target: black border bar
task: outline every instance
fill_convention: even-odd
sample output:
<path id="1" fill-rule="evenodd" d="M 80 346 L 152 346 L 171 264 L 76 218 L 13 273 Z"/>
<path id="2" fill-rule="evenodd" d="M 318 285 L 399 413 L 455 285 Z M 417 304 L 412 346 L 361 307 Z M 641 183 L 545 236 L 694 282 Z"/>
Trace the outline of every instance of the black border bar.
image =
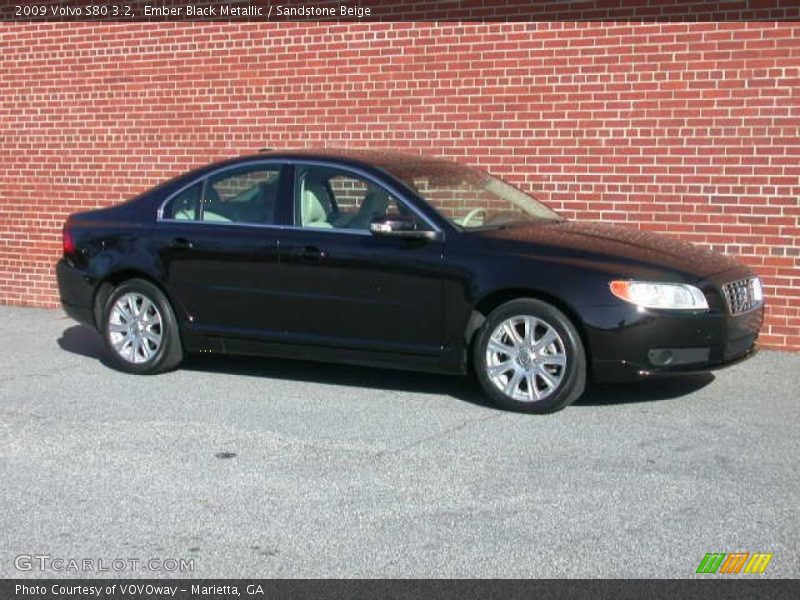
<path id="1" fill-rule="evenodd" d="M 298 580 L 150 579 L 9 579 L 0 581 L 0 597 L 4 600 L 66 600 L 94 598 L 98 600 L 156 600 L 172 598 L 179 600 L 225 600 L 229 599 L 280 600 L 419 600 L 433 598 L 440 600 L 567 600 L 580 598 L 626 600 L 668 600 L 690 598 L 737 600 L 742 598 L 780 600 L 800 597 L 800 579 L 725 578 L 682 580 L 347 580 Z M 77 588 L 87 589 L 102 588 L 100 593 L 68 593 Z M 37 588 L 36 592 L 21 593 L 19 586 Z M 156 590 L 165 588 L 177 589 L 174 595 Z M 248 590 L 257 591 L 259 585 L 261 593 L 248 594 Z M 129 586 L 137 586 L 133 594 Z"/>
<path id="2" fill-rule="evenodd" d="M 69 22 L 104 21 L 124 22 L 137 21 L 246 21 L 269 22 L 315 21 L 365 22 L 376 21 L 622 21 L 657 22 L 736 21 L 771 21 L 800 19 L 800 2 L 794 0 L 464 0 L 0 0 L 0 21 L 32 22 L 36 21 Z"/>

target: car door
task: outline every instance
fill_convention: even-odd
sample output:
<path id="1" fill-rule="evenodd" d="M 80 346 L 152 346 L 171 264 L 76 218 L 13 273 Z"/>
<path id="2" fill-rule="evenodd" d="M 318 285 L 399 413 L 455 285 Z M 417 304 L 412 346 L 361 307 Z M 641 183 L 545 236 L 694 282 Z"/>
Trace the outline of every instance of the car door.
<path id="1" fill-rule="evenodd" d="M 280 312 L 289 340 L 347 348 L 435 355 L 442 351 L 442 241 L 380 237 L 370 234 L 369 223 L 374 217 L 397 211 L 413 214 L 409 207 L 372 177 L 331 165 L 298 163 L 294 168 L 294 227 L 282 231 L 280 239 L 281 284 L 287 306 Z M 420 216 L 419 228 L 433 227 Z"/>
<path id="2" fill-rule="evenodd" d="M 190 316 L 192 327 L 198 332 L 223 335 L 266 336 L 281 333 L 281 323 L 275 307 L 279 300 L 275 293 L 280 278 L 277 235 L 281 203 L 292 200 L 285 194 L 291 188 L 283 180 L 284 166 L 279 163 L 262 161 L 244 164 L 214 173 L 181 191 L 165 204 L 156 229 L 169 286 Z"/>

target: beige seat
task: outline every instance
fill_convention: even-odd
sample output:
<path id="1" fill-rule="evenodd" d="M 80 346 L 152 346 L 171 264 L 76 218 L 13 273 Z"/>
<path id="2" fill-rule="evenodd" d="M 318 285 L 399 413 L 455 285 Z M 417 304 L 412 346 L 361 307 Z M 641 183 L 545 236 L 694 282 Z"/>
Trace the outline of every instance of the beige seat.
<path id="1" fill-rule="evenodd" d="M 204 210 L 203 215 L 203 220 L 206 221 L 231 222 L 232 221 L 230 218 L 223 216 L 211 211 Z"/>
<path id="2" fill-rule="evenodd" d="M 203 214 L 203 221 L 213 221 L 230 222 L 231 219 L 210 211 L 205 210 Z M 194 210 L 182 209 L 175 213 L 175 220 L 195 220 Z"/>
<path id="3" fill-rule="evenodd" d="M 324 228 L 333 228 L 332 224 L 327 221 L 330 210 L 330 204 L 327 190 L 321 182 L 310 180 L 304 180 L 301 195 L 301 223 L 303 227 Z"/>

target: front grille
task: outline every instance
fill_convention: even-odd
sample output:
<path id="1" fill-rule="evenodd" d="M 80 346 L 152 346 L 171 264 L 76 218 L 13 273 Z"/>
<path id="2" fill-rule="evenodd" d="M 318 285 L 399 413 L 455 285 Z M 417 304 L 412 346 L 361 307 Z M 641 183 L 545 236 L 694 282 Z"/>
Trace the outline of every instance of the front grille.
<path id="1" fill-rule="evenodd" d="M 729 311 L 733 316 L 750 310 L 760 305 L 761 301 L 756 292 L 755 287 L 761 284 L 755 277 L 751 277 L 724 284 L 722 287 L 723 291 Z"/>

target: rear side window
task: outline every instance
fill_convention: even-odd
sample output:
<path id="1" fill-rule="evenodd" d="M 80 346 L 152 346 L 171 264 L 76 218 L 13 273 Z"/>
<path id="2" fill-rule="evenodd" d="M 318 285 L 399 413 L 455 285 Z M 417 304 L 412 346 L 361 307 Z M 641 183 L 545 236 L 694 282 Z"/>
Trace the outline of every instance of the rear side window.
<path id="1" fill-rule="evenodd" d="M 210 177 L 206 186 L 199 219 L 205 221 L 257 224 L 275 224 L 278 196 L 278 190 L 280 175 L 280 167 L 276 165 L 257 165 L 239 169 L 226 171 L 215 176 Z"/>
<path id="2" fill-rule="evenodd" d="M 162 218 L 166 219 L 185 220 L 196 220 L 202 192 L 202 181 L 191 186 L 174 197 L 164 208 Z"/>

